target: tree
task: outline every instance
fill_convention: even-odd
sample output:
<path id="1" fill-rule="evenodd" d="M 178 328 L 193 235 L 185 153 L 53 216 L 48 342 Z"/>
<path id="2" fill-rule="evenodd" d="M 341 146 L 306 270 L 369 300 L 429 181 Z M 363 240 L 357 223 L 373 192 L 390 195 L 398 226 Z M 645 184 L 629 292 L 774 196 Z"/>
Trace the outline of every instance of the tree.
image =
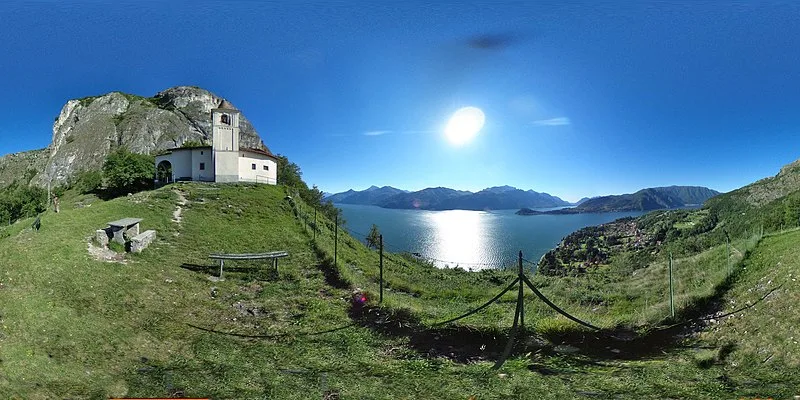
<path id="1" fill-rule="evenodd" d="M 365 238 L 367 246 L 371 248 L 378 248 L 380 244 L 380 233 L 376 224 L 372 224 L 370 231 L 366 238 Z"/>
<path id="2" fill-rule="evenodd" d="M 103 173 L 106 179 L 108 193 L 112 196 L 121 195 L 125 193 L 135 192 L 152 188 L 155 172 L 154 157 L 147 155 L 133 153 L 124 148 L 119 149 L 109 154 L 105 161 L 103 168 Z"/>
<path id="3" fill-rule="evenodd" d="M 12 222 L 21 218 L 34 216 L 44 211 L 47 203 L 47 191 L 42 188 L 24 185 L 14 180 L 12 184 L 0 191 L 0 220 L 3 224 Z"/>
<path id="4" fill-rule="evenodd" d="M 278 166 L 277 183 L 289 188 L 293 196 L 296 191 L 302 199 L 310 206 L 315 208 L 332 221 L 338 216 L 340 225 L 345 223 L 342 217 L 341 211 L 330 202 L 323 201 L 324 194 L 318 187 L 314 186 L 310 189 L 302 179 L 302 172 L 299 166 L 293 162 L 289 161 L 287 157 L 280 154 L 276 156 Z"/>
<path id="5" fill-rule="evenodd" d="M 84 171 L 79 173 L 76 178 L 74 187 L 81 193 L 84 194 L 91 193 L 95 193 L 99 191 L 102 186 L 102 182 L 103 178 L 102 171 L 96 170 L 89 171 Z"/>
<path id="6" fill-rule="evenodd" d="M 302 180 L 302 173 L 298 165 L 289 161 L 287 157 L 279 154 L 276 156 L 278 169 L 277 174 L 277 180 L 279 184 L 298 189 L 304 188 L 308 190 L 307 186 Z"/>

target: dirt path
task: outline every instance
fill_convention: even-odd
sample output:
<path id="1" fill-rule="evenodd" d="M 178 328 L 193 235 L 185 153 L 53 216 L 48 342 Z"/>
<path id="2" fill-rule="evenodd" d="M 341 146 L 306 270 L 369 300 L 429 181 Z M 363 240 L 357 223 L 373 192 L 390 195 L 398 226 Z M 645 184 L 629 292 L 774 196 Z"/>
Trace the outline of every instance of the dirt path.
<path id="1" fill-rule="evenodd" d="M 172 221 L 179 224 L 182 222 L 182 213 L 183 207 L 188 204 L 188 200 L 186 197 L 184 192 L 178 189 L 173 190 L 179 196 L 179 200 L 173 213 L 173 217 Z"/>

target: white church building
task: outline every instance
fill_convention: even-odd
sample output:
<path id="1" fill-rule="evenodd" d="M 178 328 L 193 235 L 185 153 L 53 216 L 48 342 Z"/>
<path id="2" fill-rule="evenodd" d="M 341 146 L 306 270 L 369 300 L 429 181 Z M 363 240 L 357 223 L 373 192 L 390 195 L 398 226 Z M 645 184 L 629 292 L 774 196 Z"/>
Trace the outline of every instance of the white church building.
<path id="1" fill-rule="evenodd" d="M 159 184 L 180 181 L 232 182 L 255 182 L 275 185 L 277 181 L 277 159 L 270 152 L 261 149 L 239 148 L 239 123 L 240 113 L 227 100 L 222 100 L 217 108 L 211 110 L 212 126 L 212 146 L 177 148 L 169 149 L 166 153 L 155 157 L 157 174 L 156 179 Z"/>

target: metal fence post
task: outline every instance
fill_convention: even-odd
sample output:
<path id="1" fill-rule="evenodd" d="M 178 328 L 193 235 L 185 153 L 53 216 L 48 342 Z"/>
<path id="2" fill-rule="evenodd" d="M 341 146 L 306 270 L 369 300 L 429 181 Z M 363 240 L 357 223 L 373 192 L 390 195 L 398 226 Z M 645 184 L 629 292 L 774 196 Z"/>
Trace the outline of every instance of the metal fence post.
<path id="1" fill-rule="evenodd" d="M 523 268 L 523 254 L 520 249 L 518 260 L 518 269 L 520 282 L 519 283 L 519 288 L 518 301 L 521 302 L 520 307 L 520 326 L 523 330 L 525 329 L 524 320 L 524 304 L 523 300 L 524 296 L 523 289 L 523 279 L 524 275 Z"/>
<path id="2" fill-rule="evenodd" d="M 337 266 L 337 262 L 338 244 L 338 215 L 337 213 L 335 220 L 335 230 L 334 251 L 334 266 Z"/>
<path id="3" fill-rule="evenodd" d="M 725 232 L 726 236 L 726 241 L 727 257 L 727 261 L 728 275 L 731 275 L 732 271 L 731 265 L 730 254 L 730 243 L 729 238 L 727 234 L 727 232 Z"/>
<path id="4" fill-rule="evenodd" d="M 674 302 L 673 281 L 673 261 L 672 254 L 670 251 L 669 260 L 669 283 L 670 299 L 670 303 L 671 315 L 673 319 L 675 316 Z"/>

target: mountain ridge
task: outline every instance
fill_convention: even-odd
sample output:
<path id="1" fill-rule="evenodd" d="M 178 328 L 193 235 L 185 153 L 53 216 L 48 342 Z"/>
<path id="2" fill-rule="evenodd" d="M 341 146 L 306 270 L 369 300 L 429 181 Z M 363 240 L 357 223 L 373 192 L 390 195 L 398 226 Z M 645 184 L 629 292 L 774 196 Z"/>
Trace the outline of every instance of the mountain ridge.
<path id="1" fill-rule="evenodd" d="M 380 188 L 374 186 L 362 191 L 349 190 L 344 192 L 334 194 L 325 198 L 335 203 L 373 205 L 385 208 L 409 209 L 446 210 L 454 209 L 481 210 L 516 209 L 524 206 L 539 207 L 553 207 L 566 206 L 571 204 L 555 196 L 530 190 L 525 191 L 511 186 L 505 185 L 486 188 L 477 192 L 465 191 L 442 187 L 434 187 L 410 192 L 387 186 Z M 391 189 L 394 193 L 388 193 L 387 188 Z"/>
<path id="2" fill-rule="evenodd" d="M 516 214 L 523 215 L 556 214 L 598 213 L 611 212 L 638 211 L 649 211 L 661 209 L 669 209 L 680 208 L 702 204 L 709 199 L 721 193 L 702 186 L 674 186 L 645 188 L 633 193 L 618 195 L 601 196 L 588 199 L 582 199 L 576 207 L 543 212 L 529 209 L 520 209 Z"/>

